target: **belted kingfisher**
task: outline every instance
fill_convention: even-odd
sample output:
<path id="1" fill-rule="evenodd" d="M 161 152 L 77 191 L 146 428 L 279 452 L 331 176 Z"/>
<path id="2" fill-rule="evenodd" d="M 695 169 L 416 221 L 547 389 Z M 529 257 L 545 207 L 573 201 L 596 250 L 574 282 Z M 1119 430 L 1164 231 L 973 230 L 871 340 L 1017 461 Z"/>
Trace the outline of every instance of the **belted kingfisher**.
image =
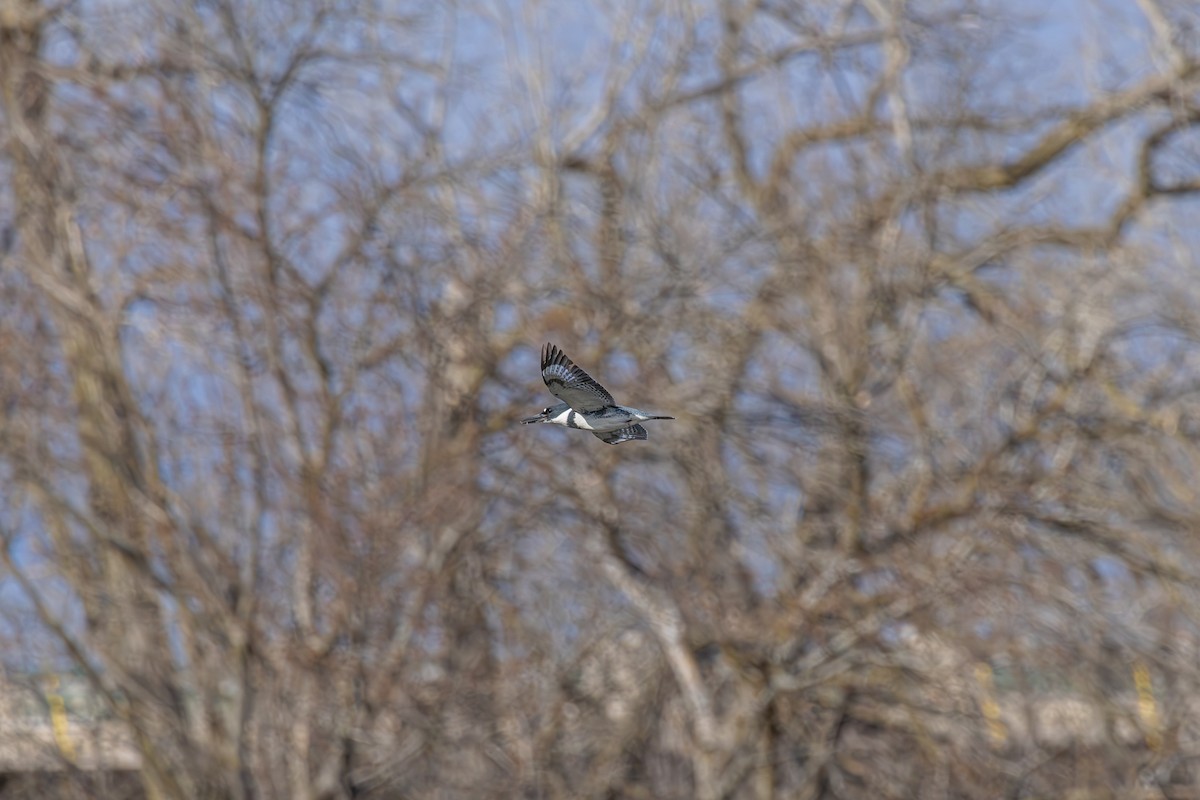
<path id="1" fill-rule="evenodd" d="M 544 409 L 539 415 L 521 420 L 522 424 L 539 423 L 551 423 L 589 431 L 606 443 L 615 445 L 627 441 L 648 439 L 648 433 L 638 422 L 657 419 L 675 419 L 669 416 L 650 415 L 636 409 L 617 405 L 609 392 L 553 345 L 548 343 L 543 346 L 541 362 L 543 379 L 550 392 L 564 402 Z"/>

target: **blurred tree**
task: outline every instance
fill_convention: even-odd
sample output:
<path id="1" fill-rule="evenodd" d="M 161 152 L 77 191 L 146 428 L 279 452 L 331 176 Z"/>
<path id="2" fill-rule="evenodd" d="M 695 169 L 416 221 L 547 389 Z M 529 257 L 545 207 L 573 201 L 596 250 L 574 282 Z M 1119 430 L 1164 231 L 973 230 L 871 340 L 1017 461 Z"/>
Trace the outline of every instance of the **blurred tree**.
<path id="1" fill-rule="evenodd" d="M 808 3 L 647 1 L 610 7 L 319 0 L 108 5 L 5 0 L 0 3 L 0 305 L 0 453 L 6 653 L 45 652 L 82 671 L 134 736 L 146 797 L 936 797 L 1177 795 L 1196 792 L 1197 576 L 1200 302 L 1194 257 L 1200 69 L 1194 5 L 1154 0 L 1026 6 L 977 0 L 824 0 Z M 545 401 L 535 355 L 550 339 L 631 404 L 677 415 L 648 441 L 612 448 L 568 432 L 512 424 Z"/>

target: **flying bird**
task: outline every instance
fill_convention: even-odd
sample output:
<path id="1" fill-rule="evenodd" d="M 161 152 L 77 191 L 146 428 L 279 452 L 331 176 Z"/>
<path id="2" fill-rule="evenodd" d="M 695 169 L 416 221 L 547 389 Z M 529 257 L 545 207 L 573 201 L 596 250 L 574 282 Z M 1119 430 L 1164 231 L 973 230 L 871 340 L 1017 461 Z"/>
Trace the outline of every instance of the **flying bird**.
<path id="1" fill-rule="evenodd" d="M 634 408 L 617 405 L 610 393 L 555 346 L 548 343 L 543 346 L 541 362 L 543 380 L 551 393 L 563 402 L 546 408 L 537 416 L 521 419 L 522 424 L 551 423 L 591 432 L 603 442 L 614 445 L 627 441 L 648 439 L 648 434 L 640 422 L 658 419 L 675 419 L 669 416 L 651 415 Z"/>

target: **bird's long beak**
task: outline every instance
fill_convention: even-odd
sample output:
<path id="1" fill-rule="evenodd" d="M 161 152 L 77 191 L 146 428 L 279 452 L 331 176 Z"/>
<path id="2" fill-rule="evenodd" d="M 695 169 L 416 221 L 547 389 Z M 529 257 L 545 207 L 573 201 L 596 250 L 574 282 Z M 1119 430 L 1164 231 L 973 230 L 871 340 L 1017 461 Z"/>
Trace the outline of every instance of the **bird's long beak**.
<path id="1" fill-rule="evenodd" d="M 545 413 L 542 413 L 536 416 L 522 419 L 520 424 L 528 424 L 542 422 L 546 420 L 549 415 Z"/>
<path id="2" fill-rule="evenodd" d="M 651 416 L 647 418 L 650 420 L 673 420 L 677 418 L 670 416 Z"/>

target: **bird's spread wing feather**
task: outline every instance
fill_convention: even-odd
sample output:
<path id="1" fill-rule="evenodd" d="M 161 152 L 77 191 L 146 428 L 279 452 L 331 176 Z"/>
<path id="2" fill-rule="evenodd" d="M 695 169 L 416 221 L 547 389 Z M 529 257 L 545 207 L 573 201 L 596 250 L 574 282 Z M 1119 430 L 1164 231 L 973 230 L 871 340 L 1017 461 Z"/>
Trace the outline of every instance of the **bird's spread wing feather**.
<path id="1" fill-rule="evenodd" d="M 647 432 L 643 426 L 639 425 L 632 425 L 618 430 L 606 432 L 593 432 L 596 437 L 609 444 L 618 444 L 622 442 L 634 440 L 646 440 L 648 436 Z"/>
<path id="2" fill-rule="evenodd" d="M 568 403 L 577 413 L 598 411 L 614 404 L 614 400 L 610 393 L 583 370 L 576 365 L 553 344 L 545 344 L 542 351 L 542 374 L 544 381 L 550 392 L 564 402 Z"/>

